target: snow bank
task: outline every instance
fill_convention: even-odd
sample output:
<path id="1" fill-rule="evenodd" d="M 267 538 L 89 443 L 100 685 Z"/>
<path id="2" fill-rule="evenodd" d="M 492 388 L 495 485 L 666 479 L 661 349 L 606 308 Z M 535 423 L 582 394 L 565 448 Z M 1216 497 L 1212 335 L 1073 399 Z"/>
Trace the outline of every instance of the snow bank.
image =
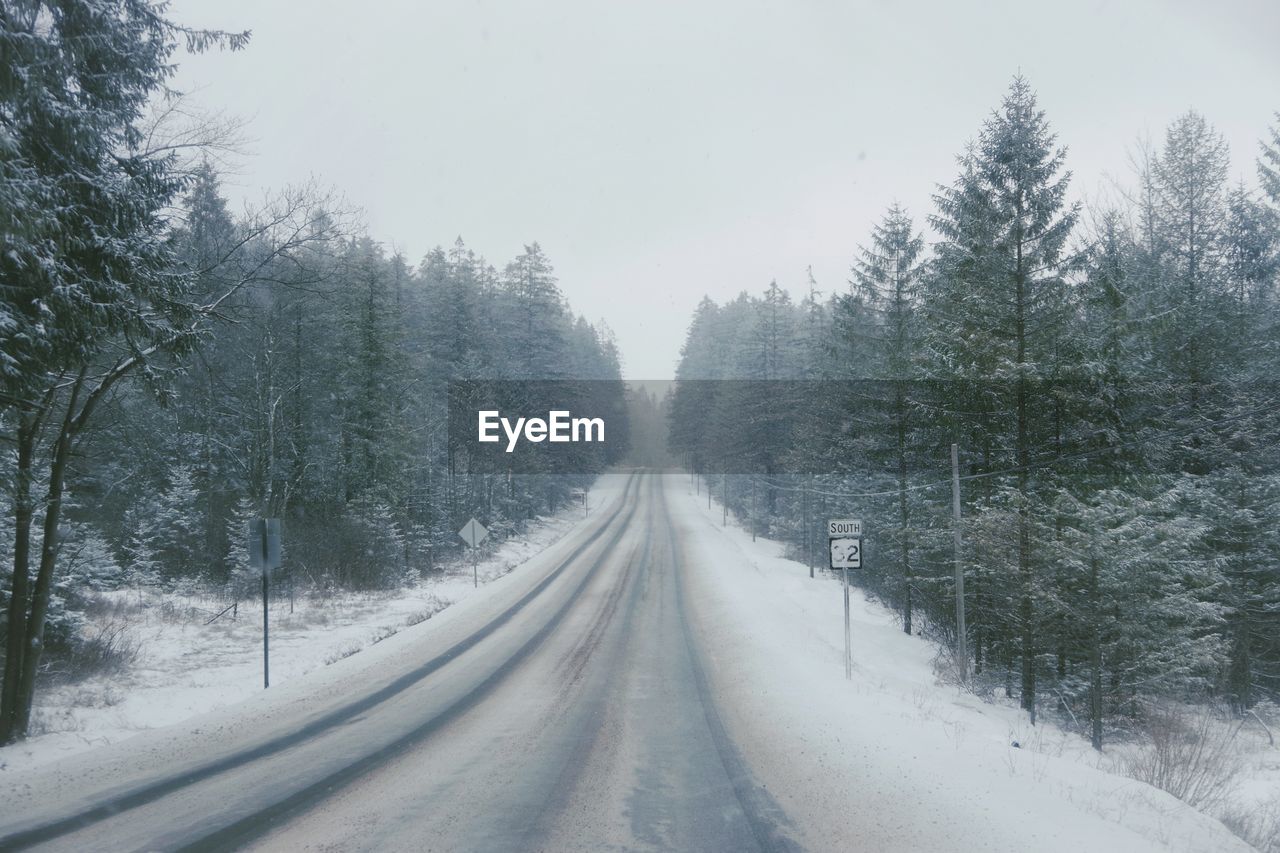
<path id="1" fill-rule="evenodd" d="M 1221 851 L 1250 849 L 1216 820 L 1147 785 L 1105 771 L 1106 761 L 1077 736 L 1046 724 L 1032 728 L 1018 709 L 987 702 L 937 680 L 934 645 L 903 633 L 893 614 L 852 589 L 853 680 L 844 680 L 843 601 L 839 581 L 822 571 L 811 581 L 807 566 L 782 557 L 782 546 L 733 526 L 721 527 L 722 509 L 695 493 L 687 475 L 666 477 L 666 495 L 673 519 L 685 532 L 684 573 L 688 607 L 694 618 L 720 712 L 746 760 L 796 825 L 829 834 L 801 839 L 811 849 L 1114 851 L 1162 850 Z"/>
<path id="2" fill-rule="evenodd" d="M 137 661 L 125 672 L 39 691 L 33 713 L 32 737 L 0 750 L 0 774 L 14 777 L 52 762 L 262 696 L 262 611 L 260 598 L 241 601 L 234 622 L 229 613 L 211 624 L 205 622 L 226 603 L 169 593 L 122 591 L 109 594 L 110 604 L 92 617 L 102 623 L 128 621 L 126 632 L 140 649 Z M 622 475 L 605 475 L 590 492 L 590 518 L 579 505 L 533 523 L 526 534 L 504 541 L 478 562 L 479 590 L 473 586 L 471 562 L 465 560 L 412 587 L 384 593 L 343 593 L 324 598 L 298 596 L 291 609 L 287 592 L 273 593 L 270 608 L 270 693 L 297 686 L 348 657 L 366 651 L 347 667 L 371 664 L 367 651 L 391 637 L 415 638 L 448 607 L 475 598 L 491 597 L 502 585 L 494 583 L 596 517 L 616 499 L 626 478 Z"/>

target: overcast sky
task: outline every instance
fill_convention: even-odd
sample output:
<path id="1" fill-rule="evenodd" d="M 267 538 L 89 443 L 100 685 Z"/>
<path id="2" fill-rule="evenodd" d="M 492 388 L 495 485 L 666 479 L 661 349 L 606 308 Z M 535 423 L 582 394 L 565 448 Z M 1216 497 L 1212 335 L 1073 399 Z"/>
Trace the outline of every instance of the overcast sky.
<path id="1" fill-rule="evenodd" d="M 178 88 L 197 89 L 199 103 L 247 118 L 252 142 L 227 190 L 237 200 L 315 176 L 361 208 L 371 235 L 417 262 L 433 246 L 462 238 L 500 268 L 528 242 L 541 242 L 574 309 L 615 329 L 630 378 L 670 377 L 691 311 L 704 294 L 722 300 L 778 282 L 801 294 L 810 264 L 823 292 L 846 289 L 851 257 L 885 207 L 897 199 L 923 224 L 934 185 L 955 177 L 954 157 L 977 131 L 1018 70 L 1028 77 L 1068 153 L 1078 197 L 1092 200 L 1113 180 L 1129 180 L 1127 155 L 1140 134 L 1160 138 L 1171 119 L 1192 106 L 1207 115 L 1233 146 L 1233 178 L 1253 179 L 1255 148 L 1280 104 L 1280 5 L 1272 0 L 1113 0 L 1109 2 L 752 2 L 561 0 L 550 2 L 174 0 L 171 16 L 185 24 L 254 31 L 245 52 L 183 58 Z"/>

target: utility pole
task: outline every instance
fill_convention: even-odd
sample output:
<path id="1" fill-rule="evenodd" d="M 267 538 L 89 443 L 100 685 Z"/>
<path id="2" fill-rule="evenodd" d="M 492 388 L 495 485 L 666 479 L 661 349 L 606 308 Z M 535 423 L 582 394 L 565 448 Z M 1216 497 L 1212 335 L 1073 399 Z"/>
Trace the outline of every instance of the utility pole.
<path id="1" fill-rule="evenodd" d="M 968 660 L 967 637 L 965 621 L 965 600 L 962 549 L 960 486 L 958 456 L 958 445 L 952 442 L 951 449 L 952 478 L 953 540 L 956 607 L 957 655 L 959 667 L 959 676 L 962 684 L 968 684 Z"/>
<path id="2" fill-rule="evenodd" d="M 261 577 L 263 608 L 263 673 L 264 689 L 269 687 L 269 644 L 268 595 L 268 575 L 264 569 Z"/>
<path id="3" fill-rule="evenodd" d="M 756 518 L 757 514 L 756 499 L 757 488 L 756 484 L 756 480 L 753 474 L 752 479 L 751 519 L 752 541 L 756 542 Z"/>
<path id="4" fill-rule="evenodd" d="M 812 475 L 809 475 L 809 482 L 802 491 L 803 503 L 804 533 L 810 578 L 813 579 L 815 575 L 813 552 L 813 540 L 810 517 L 810 494 L 809 485 L 812 481 Z"/>
<path id="5" fill-rule="evenodd" d="M 727 501 L 728 479 L 728 475 L 727 471 L 722 476 L 723 481 L 722 494 L 722 506 L 723 512 L 722 523 L 722 527 L 727 527 Z"/>

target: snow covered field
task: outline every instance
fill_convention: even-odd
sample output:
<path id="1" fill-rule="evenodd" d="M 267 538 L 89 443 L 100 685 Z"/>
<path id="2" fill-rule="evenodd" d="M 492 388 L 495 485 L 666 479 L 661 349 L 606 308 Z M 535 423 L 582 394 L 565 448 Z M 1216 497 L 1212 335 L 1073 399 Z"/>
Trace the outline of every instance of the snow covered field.
<path id="1" fill-rule="evenodd" d="M 843 605 L 839 579 L 823 571 L 810 581 L 807 566 L 783 557 L 783 546 L 722 521 L 722 508 L 706 504 L 686 476 L 667 482 L 672 517 L 685 528 L 685 566 L 709 649 L 724 650 L 712 657 L 711 674 L 728 715 L 726 723 L 752 767 L 769 767 L 770 789 L 788 814 L 805 826 L 832 826 L 830 822 L 806 819 L 813 811 L 845 815 L 848 838 L 875 838 L 883 849 L 1181 850 L 1213 851 L 1250 849 L 1215 819 L 1148 785 L 1120 774 L 1132 746 L 1110 746 L 1099 756 L 1085 738 L 1045 720 L 1033 728 L 1013 702 L 994 695 L 981 698 L 939 678 L 938 648 L 921 638 L 905 636 L 894 615 L 856 589 L 851 589 L 853 679 L 844 680 Z M 1242 772 L 1228 808 L 1265 827 L 1280 811 L 1280 750 L 1269 747 L 1260 727 L 1244 727 L 1234 739 Z M 812 777 L 829 779 L 825 798 L 811 799 L 792 793 L 812 790 Z M 815 849 L 837 849 L 840 837 L 807 839 Z"/>
<path id="2" fill-rule="evenodd" d="M 32 735 L 24 741 L 0 749 L 0 772 L 18 772 L 228 706 L 262 693 L 262 611 L 260 597 L 240 601 L 234 622 L 229 613 L 208 625 L 209 618 L 225 606 L 225 601 L 150 590 L 122 590 L 103 594 L 105 601 L 92 613 L 85 629 L 122 628 L 122 640 L 138 647 L 138 658 L 126 671 L 39 690 L 33 712 Z M 527 533 L 484 550 L 478 563 L 479 589 L 474 588 L 470 561 L 459 562 L 409 588 L 373 593 L 341 593 L 323 597 L 299 594 L 292 605 L 283 589 L 270 603 L 270 680 L 274 689 L 363 650 L 427 620 L 445 608 L 470 596 L 487 594 L 486 584 L 509 573 L 579 526 L 585 517 L 580 505 L 532 523 Z M 615 500 L 623 477 L 605 476 L 590 492 L 591 517 Z"/>

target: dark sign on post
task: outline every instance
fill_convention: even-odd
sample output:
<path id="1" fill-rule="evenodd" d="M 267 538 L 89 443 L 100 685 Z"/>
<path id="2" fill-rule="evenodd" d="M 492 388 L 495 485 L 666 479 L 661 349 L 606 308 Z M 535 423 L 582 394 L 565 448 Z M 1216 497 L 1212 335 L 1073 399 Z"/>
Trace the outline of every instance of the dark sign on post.
<path id="1" fill-rule="evenodd" d="M 279 568 L 281 564 L 281 528 L 279 519 L 256 519 L 248 524 L 248 550 L 250 565 L 253 570 L 270 572 Z"/>

